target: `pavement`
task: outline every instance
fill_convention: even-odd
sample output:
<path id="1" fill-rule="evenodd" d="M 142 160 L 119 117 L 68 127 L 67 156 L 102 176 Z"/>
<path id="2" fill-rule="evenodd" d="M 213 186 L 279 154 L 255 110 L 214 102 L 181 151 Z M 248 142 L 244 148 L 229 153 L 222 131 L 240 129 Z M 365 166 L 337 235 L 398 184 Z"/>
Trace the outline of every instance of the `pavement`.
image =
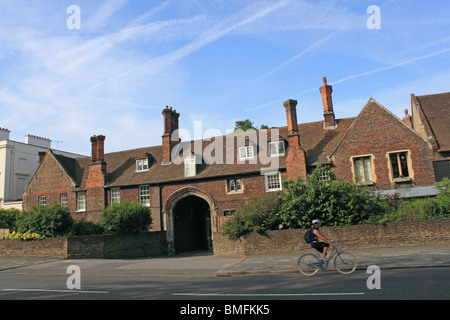
<path id="1" fill-rule="evenodd" d="M 66 274 L 68 265 L 78 265 L 83 274 L 142 275 L 167 276 L 228 276 L 248 274 L 297 272 L 296 261 L 300 255 L 307 252 L 314 252 L 312 250 L 286 254 L 255 255 L 242 257 L 225 257 L 215 256 L 207 252 L 193 252 L 169 256 L 162 256 L 137 259 L 73 259 L 31 258 L 0 258 L 0 273 L 27 273 L 50 274 Z M 351 250 L 358 260 L 358 269 L 365 270 L 371 265 L 377 265 L 382 269 L 409 268 L 450 267 L 450 245 L 436 246 L 408 247 Z M 329 268 L 326 272 L 334 271 L 331 263 Z"/>

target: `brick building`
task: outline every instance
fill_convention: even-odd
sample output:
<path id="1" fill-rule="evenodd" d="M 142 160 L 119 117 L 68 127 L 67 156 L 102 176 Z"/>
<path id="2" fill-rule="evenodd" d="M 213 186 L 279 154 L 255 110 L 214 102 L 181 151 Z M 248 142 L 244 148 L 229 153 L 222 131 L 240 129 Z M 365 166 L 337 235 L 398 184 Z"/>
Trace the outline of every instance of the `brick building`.
<path id="1" fill-rule="evenodd" d="M 282 190 L 282 182 L 290 178 L 300 177 L 306 180 L 306 174 L 321 164 L 329 165 L 336 174 L 346 180 L 377 189 L 413 189 L 419 186 L 429 186 L 435 183 L 432 161 L 435 157 L 432 145 L 417 133 L 406 120 L 400 120 L 371 97 L 357 118 L 335 119 L 332 101 L 332 89 L 325 80 L 320 90 L 323 98 L 324 121 L 298 124 L 296 108 L 298 101 L 288 100 L 283 104 L 288 126 L 182 142 L 179 137 L 179 113 L 167 106 L 163 111 L 164 131 L 162 137 L 162 145 L 105 154 L 105 136 L 95 136 L 91 138 L 92 156 L 72 159 L 56 154 L 50 150 L 42 160 L 39 167 L 24 193 L 24 210 L 37 206 L 44 196 L 47 204 L 58 202 L 67 207 L 76 219 L 98 220 L 102 210 L 114 203 L 125 200 L 135 201 L 150 207 L 153 219 L 152 230 L 166 230 L 169 252 L 179 252 L 210 247 L 213 233 L 220 231 L 224 222 L 239 206 L 242 201 L 260 197 L 263 193 Z"/>
<path id="2" fill-rule="evenodd" d="M 411 95 L 411 107 L 412 113 L 410 118 L 412 128 L 422 137 L 430 143 L 434 152 L 433 165 L 437 181 L 441 181 L 445 177 L 450 178 L 450 93 L 445 93 L 420 96 Z"/>

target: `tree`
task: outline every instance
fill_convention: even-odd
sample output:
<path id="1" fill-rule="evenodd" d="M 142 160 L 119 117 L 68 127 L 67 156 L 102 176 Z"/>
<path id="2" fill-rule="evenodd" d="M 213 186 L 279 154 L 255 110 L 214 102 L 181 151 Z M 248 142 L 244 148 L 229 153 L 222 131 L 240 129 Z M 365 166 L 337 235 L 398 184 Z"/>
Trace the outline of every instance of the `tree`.
<path id="1" fill-rule="evenodd" d="M 248 119 L 247 119 L 243 121 L 236 121 L 235 123 L 235 127 L 234 132 L 245 132 L 249 130 L 258 130 L 256 129 L 258 128 L 254 127 L 254 123 Z M 264 124 L 260 126 L 260 129 L 266 129 L 270 128 L 266 125 Z"/>

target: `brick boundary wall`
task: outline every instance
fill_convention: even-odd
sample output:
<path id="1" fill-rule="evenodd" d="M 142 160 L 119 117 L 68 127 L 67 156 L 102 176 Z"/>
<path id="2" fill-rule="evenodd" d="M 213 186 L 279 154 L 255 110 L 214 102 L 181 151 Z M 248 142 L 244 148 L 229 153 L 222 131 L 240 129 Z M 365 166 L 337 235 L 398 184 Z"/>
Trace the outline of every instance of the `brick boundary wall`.
<path id="1" fill-rule="evenodd" d="M 336 241 L 340 248 L 351 249 L 394 247 L 405 246 L 450 245 L 450 219 L 437 219 L 435 220 L 405 221 L 380 225 L 359 225 L 340 227 L 322 227 L 321 232 L 327 237 Z M 252 233 L 235 241 L 219 233 L 214 233 L 214 254 L 220 256 L 239 256 L 265 254 L 299 252 L 299 250 L 305 250 L 310 248 L 310 245 L 306 244 L 303 239 L 306 229 L 291 229 L 286 230 L 279 230 L 269 231 L 265 234 Z"/>
<path id="2" fill-rule="evenodd" d="M 167 253 L 166 236 L 165 232 L 149 232 L 138 235 L 107 235 L 89 236 L 67 237 L 47 238 L 37 241 L 26 241 L 6 240 L 0 241 L 0 257 L 44 257 L 70 259 L 71 258 L 139 258 L 151 256 L 166 255 Z"/>

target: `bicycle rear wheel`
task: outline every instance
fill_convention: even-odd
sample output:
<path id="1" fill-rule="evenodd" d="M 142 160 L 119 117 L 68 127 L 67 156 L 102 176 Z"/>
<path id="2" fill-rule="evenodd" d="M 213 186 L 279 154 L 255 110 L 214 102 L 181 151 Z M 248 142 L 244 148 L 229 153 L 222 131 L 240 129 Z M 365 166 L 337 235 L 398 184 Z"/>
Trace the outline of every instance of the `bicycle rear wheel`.
<path id="1" fill-rule="evenodd" d="M 307 276 L 311 276 L 317 273 L 319 270 L 321 264 L 320 260 L 313 254 L 311 253 L 308 253 L 304 254 L 299 258 L 297 263 L 298 269 L 303 275 Z"/>
<path id="2" fill-rule="evenodd" d="M 339 254 L 338 254 L 334 260 L 334 265 L 338 272 L 342 274 L 349 274 L 353 272 L 356 269 L 357 265 L 357 261 L 354 255 L 348 252 L 343 252 Z"/>

